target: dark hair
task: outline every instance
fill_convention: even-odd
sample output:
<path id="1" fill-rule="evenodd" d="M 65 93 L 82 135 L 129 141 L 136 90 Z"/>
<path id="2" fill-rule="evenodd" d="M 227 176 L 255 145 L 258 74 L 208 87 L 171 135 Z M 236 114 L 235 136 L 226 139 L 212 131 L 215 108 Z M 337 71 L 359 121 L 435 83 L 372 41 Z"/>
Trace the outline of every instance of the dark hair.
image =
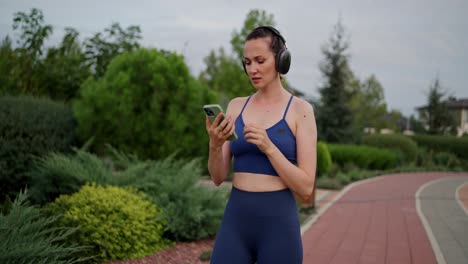
<path id="1" fill-rule="evenodd" d="M 267 28 L 263 27 L 258 27 L 248 34 L 246 38 L 246 41 L 260 38 L 264 38 L 268 37 L 271 39 L 270 48 L 271 50 L 275 55 L 284 48 L 285 48 L 285 45 L 279 36 L 275 35 L 272 31 Z"/>

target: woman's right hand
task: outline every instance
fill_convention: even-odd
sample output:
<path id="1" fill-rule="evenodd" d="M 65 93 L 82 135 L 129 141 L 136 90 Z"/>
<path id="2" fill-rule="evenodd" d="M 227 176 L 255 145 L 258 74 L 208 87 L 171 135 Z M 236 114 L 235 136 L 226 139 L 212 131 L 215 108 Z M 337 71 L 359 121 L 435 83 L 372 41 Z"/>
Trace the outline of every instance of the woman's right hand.
<path id="1" fill-rule="evenodd" d="M 210 143 L 210 148 L 221 148 L 225 141 L 233 134 L 235 129 L 234 124 L 232 121 L 232 116 L 228 115 L 222 120 L 224 113 L 219 113 L 214 120 L 213 123 L 210 123 L 210 119 L 206 116 L 206 129 L 208 133 L 210 140 L 209 145 Z"/>

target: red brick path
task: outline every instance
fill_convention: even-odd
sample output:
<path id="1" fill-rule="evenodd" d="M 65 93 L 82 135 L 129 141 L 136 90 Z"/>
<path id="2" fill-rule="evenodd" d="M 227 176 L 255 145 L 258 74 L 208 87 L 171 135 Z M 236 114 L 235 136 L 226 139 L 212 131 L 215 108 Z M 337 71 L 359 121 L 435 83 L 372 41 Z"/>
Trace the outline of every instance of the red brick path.
<path id="1" fill-rule="evenodd" d="M 461 174 L 449 173 L 412 173 L 409 174 L 388 175 L 369 180 L 354 186 L 329 208 L 303 235 L 304 263 L 337 264 L 341 263 L 345 264 L 360 263 L 358 264 L 395 263 L 401 264 L 410 263 L 417 263 L 426 264 L 437 263 L 425 230 L 417 212 L 415 194 L 422 185 L 430 181 L 444 177 L 456 176 Z"/>

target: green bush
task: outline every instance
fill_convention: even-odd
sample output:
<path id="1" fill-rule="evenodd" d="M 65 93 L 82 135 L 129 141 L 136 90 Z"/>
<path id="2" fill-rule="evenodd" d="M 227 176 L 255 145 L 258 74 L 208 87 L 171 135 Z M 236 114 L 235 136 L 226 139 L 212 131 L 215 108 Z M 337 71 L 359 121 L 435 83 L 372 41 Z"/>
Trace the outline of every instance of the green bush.
<path id="1" fill-rule="evenodd" d="M 44 155 L 51 151 L 61 152 L 65 152 L 69 151 L 71 146 L 77 143 L 74 131 L 76 125 L 71 110 L 66 105 L 43 98 L 25 97 L 0 97 L 0 201 L 4 199 L 5 195 L 12 197 L 16 196 L 17 192 L 30 183 L 26 173 L 30 168 L 35 157 L 39 157 Z"/>
<path id="2" fill-rule="evenodd" d="M 226 197 L 224 192 L 220 190 L 211 190 L 198 184 L 201 175 L 202 169 L 197 159 L 189 160 L 175 160 L 173 156 L 170 156 L 164 160 L 156 161 L 137 162 L 131 159 L 126 159 L 124 155 L 117 155 L 120 165 L 133 164 L 127 170 L 116 178 L 118 185 L 131 185 L 153 197 L 156 203 L 163 208 L 164 212 L 163 216 L 168 224 L 166 236 L 172 240 L 183 241 L 192 241 L 210 237 L 216 234 L 221 221 L 226 201 Z"/>
<path id="3" fill-rule="evenodd" d="M 344 166 L 346 163 L 351 162 L 363 169 L 378 170 L 384 170 L 388 169 L 393 168 L 397 165 L 398 160 L 398 156 L 396 153 L 389 150 L 380 149 L 372 147 L 359 145 L 337 144 L 329 144 L 328 146 L 332 157 L 334 162 L 338 163 L 340 166 Z"/>
<path id="4" fill-rule="evenodd" d="M 457 156 L 451 153 L 447 152 L 439 152 L 433 155 L 435 156 L 433 157 L 434 161 L 435 164 L 438 165 L 444 166 L 448 168 L 455 168 L 461 166 L 461 163 Z"/>
<path id="5" fill-rule="evenodd" d="M 136 155 L 128 155 L 109 147 L 111 152 L 106 163 L 94 155 L 78 149 L 74 155 L 52 154 L 40 161 L 31 173 L 32 183 L 33 201 L 43 203 L 51 201 L 61 194 L 71 194 L 77 191 L 87 182 L 93 182 L 101 184 L 110 184 L 120 186 L 131 186 L 148 194 L 163 210 L 160 218 L 165 219 L 168 225 L 164 236 L 173 240 L 196 240 L 209 237 L 217 233 L 222 216 L 226 199 L 224 192 L 217 190 L 209 190 L 198 185 L 198 181 L 201 177 L 202 171 L 199 160 L 175 160 L 172 155 L 161 161 L 140 161 Z"/>
<path id="6" fill-rule="evenodd" d="M 169 240 L 161 238 L 166 224 L 157 218 L 161 213 L 160 209 L 149 200 L 145 195 L 130 188 L 123 188 L 112 186 L 103 187 L 95 184 L 86 185 L 81 188 L 79 192 L 72 195 L 62 195 L 47 207 L 53 214 L 63 214 L 61 224 L 80 227 L 74 239 L 80 244 L 93 247 L 92 253 L 104 260 L 125 259 L 137 258 L 152 254 L 172 244 Z"/>
<path id="7" fill-rule="evenodd" d="M 418 149 L 417 151 L 418 146 L 414 141 L 407 137 L 403 135 L 395 134 L 388 135 L 378 134 L 374 134 L 372 135 L 368 135 L 364 136 L 363 140 L 363 144 L 379 148 L 385 148 L 395 150 L 401 152 L 403 155 L 403 159 L 404 163 L 410 163 L 415 162 L 417 155 Z"/>
<path id="8" fill-rule="evenodd" d="M 317 188 L 326 189 L 340 189 L 342 186 L 342 182 L 341 184 L 340 179 L 327 177 L 322 177 L 317 179 Z"/>
<path id="9" fill-rule="evenodd" d="M 207 156 L 208 137 L 205 130 L 205 117 L 201 107 L 206 104 L 217 100 L 214 94 L 190 75 L 189 69 L 185 63 L 183 57 L 174 53 L 160 50 L 143 48 L 136 51 L 117 56 L 109 65 L 103 78 L 96 80 L 91 78 L 84 82 L 80 91 L 80 97 L 74 103 L 73 108 L 79 124 L 79 136 L 85 140 L 94 136 L 95 140 L 94 148 L 98 153 L 108 143 L 125 152 L 134 153 L 143 158 L 160 159 L 176 152 L 182 157 L 196 157 Z"/>
<path id="10" fill-rule="evenodd" d="M 111 167 L 100 159 L 95 155 L 85 151 L 76 149 L 73 154 L 69 154 L 51 153 L 37 161 L 28 174 L 31 179 L 31 201 L 35 203 L 42 204 L 54 201 L 58 197 L 63 194 L 72 194 L 78 191 L 85 183 L 92 182 L 100 184 L 105 184 L 112 183 L 113 178 Z"/>
<path id="11" fill-rule="evenodd" d="M 329 151 L 327 146 L 326 143 L 322 142 L 318 142 L 317 145 L 317 172 L 319 176 L 329 173 L 331 169 L 332 165 L 332 158 Z"/>
<path id="12" fill-rule="evenodd" d="M 27 192 L 19 192 L 17 197 L 6 214 L 0 214 L 0 263 L 7 264 L 25 263 L 32 264 L 41 263 L 46 264 L 73 263 L 85 261 L 87 258 L 73 258 L 75 254 L 82 253 L 87 248 L 74 244 L 70 244 L 66 242 L 76 231 L 76 228 L 65 227 L 59 228 L 55 227 L 58 217 L 56 216 L 47 217 L 41 214 L 40 209 L 31 206 L 27 204 Z"/>
<path id="13" fill-rule="evenodd" d="M 352 181 L 351 177 L 347 174 L 342 172 L 340 172 L 336 175 L 336 179 L 342 184 L 340 185 L 346 185 Z"/>
<path id="14" fill-rule="evenodd" d="M 468 160 L 468 138 L 464 137 L 447 136 L 427 135 L 414 135 L 409 137 L 414 140 L 420 147 L 425 147 L 428 151 L 439 152 L 449 152 L 454 154 L 461 159 Z"/>

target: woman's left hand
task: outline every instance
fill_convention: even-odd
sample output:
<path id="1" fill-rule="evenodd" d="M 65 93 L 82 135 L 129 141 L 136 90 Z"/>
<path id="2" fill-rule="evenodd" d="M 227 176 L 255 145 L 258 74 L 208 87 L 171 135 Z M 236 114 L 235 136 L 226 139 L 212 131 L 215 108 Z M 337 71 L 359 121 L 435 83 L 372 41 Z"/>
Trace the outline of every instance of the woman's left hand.
<path id="1" fill-rule="evenodd" d="M 267 154 L 272 151 L 274 150 L 275 146 L 271 141 L 266 132 L 266 130 L 255 125 L 249 124 L 245 125 L 245 126 L 243 131 L 245 140 L 250 143 L 255 144 L 263 153 Z"/>

